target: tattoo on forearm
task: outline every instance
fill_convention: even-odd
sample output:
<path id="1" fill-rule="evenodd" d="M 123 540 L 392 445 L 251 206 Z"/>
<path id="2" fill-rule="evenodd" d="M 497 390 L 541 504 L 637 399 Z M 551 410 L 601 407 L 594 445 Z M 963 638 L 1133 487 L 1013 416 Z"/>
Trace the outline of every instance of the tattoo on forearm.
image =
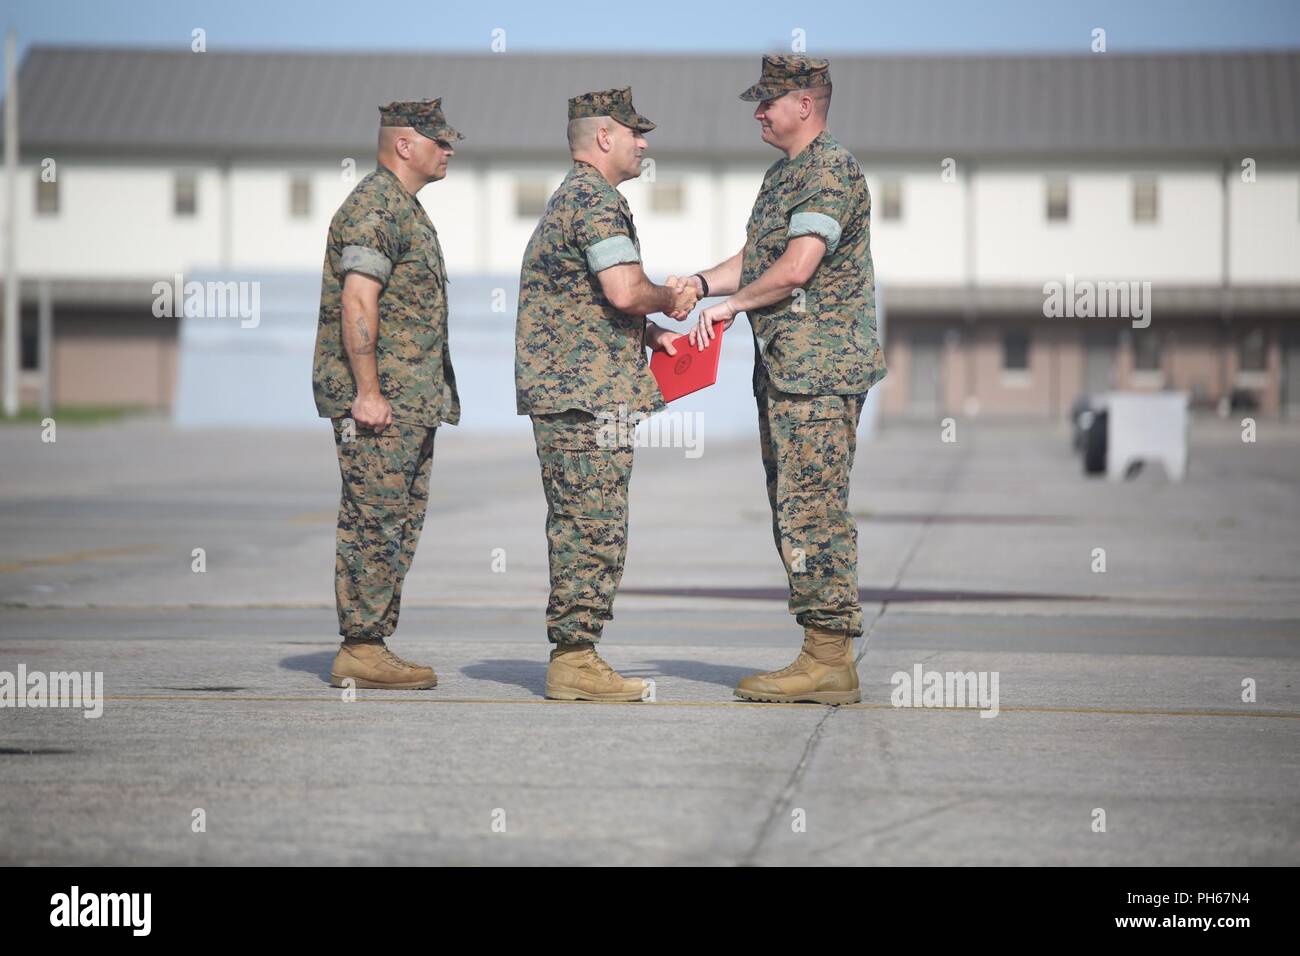
<path id="1" fill-rule="evenodd" d="M 355 325 L 357 344 L 353 350 L 354 354 L 360 355 L 369 354 L 374 351 L 364 316 L 358 316 L 355 320 Z"/>

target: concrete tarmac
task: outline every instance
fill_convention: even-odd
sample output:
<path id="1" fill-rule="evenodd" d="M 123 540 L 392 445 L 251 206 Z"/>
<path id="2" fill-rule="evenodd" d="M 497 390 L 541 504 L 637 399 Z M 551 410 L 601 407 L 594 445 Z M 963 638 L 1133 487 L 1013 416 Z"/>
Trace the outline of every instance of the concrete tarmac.
<path id="1" fill-rule="evenodd" d="M 343 693 L 327 684 L 337 638 L 332 599 L 333 528 L 339 481 L 329 432 L 183 431 L 143 418 L 99 427 L 60 427 L 55 444 L 41 443 L 37 425 L 0 429 L 0 672 L 102 671 L 103 716 L 88 720 L 78 708 L 0 708 L 0 864 L 125 864 L 1297 864 L 1300 847 L 1300 428 L 1264 421 L 1253 445 L 1227 422 L 1195 422 L 1187 481 L 1171 485 L 1150 469 L 1124 484 L 1084 478 L 1063 426 L 959 419 L 956 442 L 943 442 L 938 424 L 890 422 L 858 452 L 853 489 L 867 635 L 856 643 L 864 702 L 841 708 L 744 704 L 730 693 L 739 676 L 788 664 L 801 638 L 786 606 L 755 441 L 708 443 L 698 459 L 671 448 L 637 449 L 628 568 L 601 651 L 622 672 L 655 680 L 654 703 L 580 704 L 544 701 L 545 506 L 530 436 L 490 438 L 439 430 L 430 512 L 391 647 L 438 670 L 435 691 Z M 925 672 L 997 675 L 996 705 L 898 707 L 898 683 Z"/>

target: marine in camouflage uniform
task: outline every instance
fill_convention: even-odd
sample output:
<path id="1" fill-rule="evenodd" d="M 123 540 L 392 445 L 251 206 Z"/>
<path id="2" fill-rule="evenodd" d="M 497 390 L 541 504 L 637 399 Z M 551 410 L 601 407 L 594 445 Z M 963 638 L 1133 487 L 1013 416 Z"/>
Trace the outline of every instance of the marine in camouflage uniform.
<path id="1" fill-rule="evenodd" d="M 314 361 L 313 390 L 319 415 L 332 419 L 342 484 L 336 536 L 335 591 L 340 633 L 344 640 L 333 674 L 336 682 L 349 675 L 361 686 L 433 686 L 437 680 L 431 669 L 407 664 L 384 649 L 384 641 L 397 627 L 403 582 L 422 532 L 428 497 L 432 455 L 437 426 L 459 422 L 460 408 L 448 345 L 447 273 L 437 232 L 419 200 L 383 162 L 360 181 L 334 215 L 328 233 Z M 350 418 L 359 388 L 343 338 L 343 286 L 349 272 L 367 276 L 381 284 L 378 331 L 373 347 L 380 391 L 391 407 L 392 424 L 374 431 Z M 382 127 L 409 127 L 446 149 L 464 137 L 445 122 L 438 100 L 388 104 L 380 109 Z"/>
<path id="2" fill-rule="evenodd" d="M 789 579 L 789 609 L 805 630 L 805 647 L 797 661 L 783 671 L 742 679 L 736 694 L 753 700 L 812 700 L 840 704 L 860 699 L 855 669 L 844 667 L 845 654 L 851 666 L 852 639 L 864 631 L 858 595 L 856 525 L 848 509 L 849 480 L 856 446 L 856 432 L 867 391 L 887 373 L 877 333 L 870 237 L 870 195 L 859 163 L 824 127 L 802 149 L 768 168 L 747 225 L 738 283 L 741 291 L 763 277 L 798 236 L 817 236 L 826 248 L 806 284 L 780 300 L 746 310 L 755 340 L 754 390 L 774 540 Z M 798 55 L 764 56 L 760 81 L 740 95 L 743 100 L 768 102 L 802 90 L 829 96 L 830 78 L 827 61 Z M 817 664 L 832 661 L 837 672 L 826 678 Z M 714 320 L 707 309 L 701 323 Z"/>
<path id="3" fill-rule="evenodd" d="M 548 640 L 557 646 L 548 675 L 548 695 L 571 699 L 639 699 L 643 682 L 597 678 L 608 666 L 594 654 L 621 578 L 627 546 L 629 484 L 633 461 L 631 444 L 619 444 L 619 423 L 663 408 L 662 398 L 645 356 L 647 329 L 664 331 L 637 314 L 617 308 L 603 290 L 600 273 L 616 265 L 641 262 L 639 241 L 627 200 L 593 163 L 577 158 L 551 198 L 528 243 L 522 264 L 516 334 L 515 373 L 518 413 L 531 417 L 548 512 L 546 522 L 551 588 L 545 616 Z M 569 101 L 569 120 L 608 116 L 640 137 L 655 126 L 632 107 L 630 88 L 587 93 Z M 557 661 L 571 648 L 580 649 L 594 670 L 588 693 L 554 692 L 568 677 L 556 678 Z"/>

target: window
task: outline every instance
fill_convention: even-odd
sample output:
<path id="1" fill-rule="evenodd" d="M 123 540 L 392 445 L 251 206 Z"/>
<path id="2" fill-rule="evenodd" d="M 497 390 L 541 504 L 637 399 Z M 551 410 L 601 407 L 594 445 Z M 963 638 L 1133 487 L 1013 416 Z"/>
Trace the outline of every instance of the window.
<path id="1" fill-rule="evenodd" d="M 35 197 L 37 215 L 46 216 L 58 215 L 59 207 L 59 193 L 57 181 L 45 182 L 38 173 Z"/>
<path id="2" fill-rule="evenodd" d="M 197 212 L 197 175 L 189 172 L 176 173 L 174 184 L 174 214 L 178 216 L 194 216 Z"/>
<path id="3" fill-rule="evenodd" d="M 901 181 L 897 178 L 887 178 L 881 182 L 880 215 L 883 220 L 901 220 Z"/>
<path id="4" fill-rule="evenodd" d="M 520 218 L 533 218 L 540 217 L 545 211 L 549 196 L 546 182 L 538 180 L 526 180 L 517 182 L 515 201 L 516 216 Z"/>
<path id="5" fill-rule="evenodd" d="M 1135 222 L 1146 223 L 1155 222 L 1157 218 L 1158 202 L 1158 193 L 1155 179 L 1150 177 L 1136 179 L 1133 184 L 1133 218 Z"/>
<path id="6" fill-rule="evenodd" d="M 1262 329 L 1256 328 L 1251 330 L 1241 337 L 1238 342 L 1238 349 L 1239 369 L 1244 372 L 1262 372 L 1267 370 L 1267 352 L 1265 335 Z"/>
<path id="7" fill-rule="evenodd" d="M 1136 371 L 1159 371 L 1161 367 L 1161 344 L 1159 336 L 1147 330 L 1136 330 L 1134 338 L 1134 363 Z"/>
<path id="8" fill-rule="evenodd" d="M 306 175 L 296 175 L 291 178 L 289 198 L 291 218 L 308 218 L 311 213 L 311 181 Z"/>
<path id="9" fill-rule="evenodd" d="M 679 214 L 685 209 L 685 193 L 684 184 L 680 182 L 655 182 L 650 188 L 650 200 L 651 210 L 656 213 L 667 214 Z"/>
<path id="10" fill-rule="evenodd" d="M 1022 372 L 1028 371 L 1028 355 L 1029 337 L 1027 332 L 1023 330 L 1009 330 L 1004 333 L 1003 342 L 1003 371 Z"/>
<path id="11" fill-rule="evenodd" d="M 1069 216 L 1069 194 L 1068 181 L 1062 177 L 1048 179 L 1046 193 L 1046 214 L 1048 221 L 1067 221 Z"/>
<path id="12" fill-rule="evenodd" d="M 39 354 L 38 315 L 22 315 L 20 326 L 20 365 L 22 371 L 34 371 L 39 369 Z"/>

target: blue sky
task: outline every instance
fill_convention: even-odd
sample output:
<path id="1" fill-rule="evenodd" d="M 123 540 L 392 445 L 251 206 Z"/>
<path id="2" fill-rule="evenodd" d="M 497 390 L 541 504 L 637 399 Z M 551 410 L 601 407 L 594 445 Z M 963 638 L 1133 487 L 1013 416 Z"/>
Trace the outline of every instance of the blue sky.
<path id="1" fill-rule="evenodd" d="M 806 31 L 808 52 L 924 52 L 928 51 L 1087 52 L 1092 28 L 1105 27 L 1109 52 L 1148 50 L 1300 47 L 1300 0 L 1093 0 L 936 0 L 797 3 L 792 0 L 740 0 L 711 4 L 688 0 L 624 0 L 618 3 L 477 2 L 442 3 L 389 0 L 379 3 L 290 0 L 226 0 L 222 2 L 78 0 L 7 0 L 0 24 L 18 30 L 20 50 L 34 42 L 188 47 L 192 28 L 205 28 L 209 52 L 227 48 L 410 49 L 488 51 L 493 28 L 504 28 L 508 51 L 619 51 L 755 52 L 788 47 L 792 28 Z"/>

